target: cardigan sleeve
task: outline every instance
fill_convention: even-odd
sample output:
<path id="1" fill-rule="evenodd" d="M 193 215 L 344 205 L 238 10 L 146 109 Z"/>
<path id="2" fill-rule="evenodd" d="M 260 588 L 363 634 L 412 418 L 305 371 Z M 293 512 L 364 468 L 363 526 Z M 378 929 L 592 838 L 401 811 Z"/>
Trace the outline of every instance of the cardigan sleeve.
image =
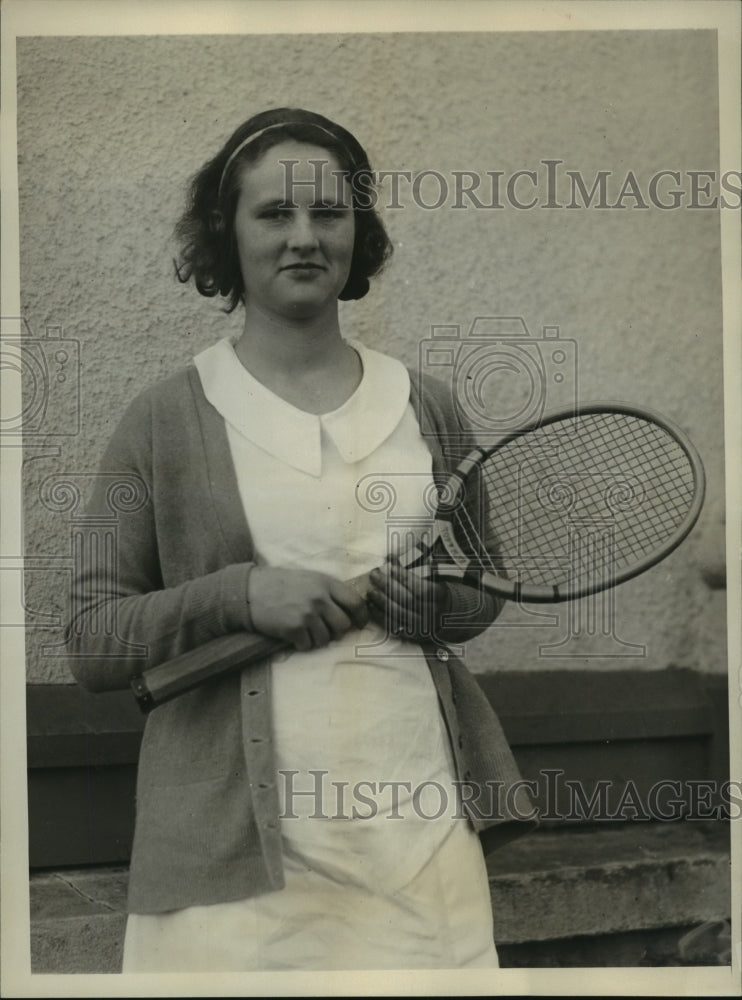
<path id="1" fill-rule="evenodd" d="M 158 539 L 158 520 L 174 512 L 156 509 L 152 468 L 152 417 L 150 397 L 146 392 L 131 404 L 112 437 L 101 462 L 84 518 L 93 536 L 84 547 L 84 558 L 79 558 L 73 586 L 68 640 L 72 654 L 71 669 L 78 683 L 94 691 L 128 687 L 131 676 L 228 632 L 252 629 L 247 598 L 247 584 L 252 562 L 231 563 L 172 586 L 164 586 Z M 115 518 L 115 545 L 105 545 L 105 525 L 111 522 L 111 484 L 128 489 L 131 502 L 118 505 Z"/>
<path id="2" fill-rule="evenodd" d="M 464 643 L 482 633 L 488 626 L 492 624 L 505 603 L 489 592 L 472 584 L 467 584 L 457 581 L 446 581 L 449 601 L 449 605 L 437 630 L 436 638 L 447 644 L 457 644 Z"/>
<path id="3" fill-rule="evenodd" d="M 477 445 L 473 430 L 453 408 L 449 389 L 436 379 L 411 371 L 411 383 L 421 431 L 429 446 L 433 457 L 434 475 L 439 482 L 444 482 L 459 460 Z M 448 604 L 436 629 L 435 639 L 443 643 L 458 644 L 466 642 L 483 632 L 498 616 L 505 602 L 474 582 L 446 580 Z M 486 511 L 481 508 L 486 499 L 474 483 L 467 492 L 465 503 L 472 524 L 485 523 Z M 487 551 L 493 555 L 497 549 L 497 539 L 487 538 Z"/>

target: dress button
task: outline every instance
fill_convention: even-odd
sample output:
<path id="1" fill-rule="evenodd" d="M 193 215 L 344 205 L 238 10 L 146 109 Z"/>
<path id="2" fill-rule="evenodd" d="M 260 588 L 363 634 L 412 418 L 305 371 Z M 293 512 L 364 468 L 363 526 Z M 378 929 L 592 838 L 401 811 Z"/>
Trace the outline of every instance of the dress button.
<path id="1" fill-rule="evenodd" d="M 436 657 L 442 662 L 447 662 L 449 658 L 449 654 L 448 650 L 444 649 L 438 649 L 436 652 Z"/>

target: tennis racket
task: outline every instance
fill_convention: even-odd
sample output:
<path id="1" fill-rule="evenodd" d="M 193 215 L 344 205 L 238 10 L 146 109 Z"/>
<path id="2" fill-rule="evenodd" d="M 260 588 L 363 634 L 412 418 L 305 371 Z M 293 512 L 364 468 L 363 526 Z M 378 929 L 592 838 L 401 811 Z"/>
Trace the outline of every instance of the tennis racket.
<path id="1" fill-rule="evenodd" d="M 419 544 L 398 557 L 400 564 L 434 578 L 468 580 L 504 599 L 522 602 L 553 603 L 572 600 L 612 587 L 643 573 L 674 550 L 692 529 L 702 508 L 705 480 L 701 458 L 685 434 L 659 414 L 620 403 L 596 403 L 556 412 L 502 438 L 495 446 L 473 449 L 438 487 L 438 502 L 430 545 Z M 226 671 L 245 666 L 292 646 L 280 640 L 254 633 L 233 633 L 216 639 L 132 678 L 132 688 L 144 712 Z M 368 577 L 350 581 L 364 591 Z"/>

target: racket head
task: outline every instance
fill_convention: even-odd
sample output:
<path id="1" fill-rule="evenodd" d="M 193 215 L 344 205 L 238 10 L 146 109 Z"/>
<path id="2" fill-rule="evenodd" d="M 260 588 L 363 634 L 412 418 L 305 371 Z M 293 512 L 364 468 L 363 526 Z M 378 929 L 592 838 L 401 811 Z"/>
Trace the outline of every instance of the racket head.
<path id="1" fill-rule="evenodd" d="M 705 475 L 701 458 L 686 433 L 658 412 L 619 401 L 601 401 L 555 411 L 501 438 L 495 445 L 474 449 L 460 463 L 444 487 L 436 519 L 436 532 L 446 556 L 435 565 L 441 577 L 472 578 L 505 599 L 551 604 L 589 595 L 634 578 L 661 561 L 683 541 L 697 520 L 704 501 Z"/>

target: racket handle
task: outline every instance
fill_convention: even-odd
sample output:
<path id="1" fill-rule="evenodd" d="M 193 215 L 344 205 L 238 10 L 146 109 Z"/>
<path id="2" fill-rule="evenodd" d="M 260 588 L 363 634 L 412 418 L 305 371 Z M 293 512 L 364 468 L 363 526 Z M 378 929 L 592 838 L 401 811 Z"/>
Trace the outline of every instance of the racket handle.
<path id="1" fill-rule="evenodd" d="M 257 662 L 277 652 L 292 648 L 291 644 L 283 640 L 255 633 L 239 632 L 221 636 L 154 667 L 131 679 L 131 686 L 138 703 L 143 712 L 147 712 L 165 702 L 227 671 Z"/>

